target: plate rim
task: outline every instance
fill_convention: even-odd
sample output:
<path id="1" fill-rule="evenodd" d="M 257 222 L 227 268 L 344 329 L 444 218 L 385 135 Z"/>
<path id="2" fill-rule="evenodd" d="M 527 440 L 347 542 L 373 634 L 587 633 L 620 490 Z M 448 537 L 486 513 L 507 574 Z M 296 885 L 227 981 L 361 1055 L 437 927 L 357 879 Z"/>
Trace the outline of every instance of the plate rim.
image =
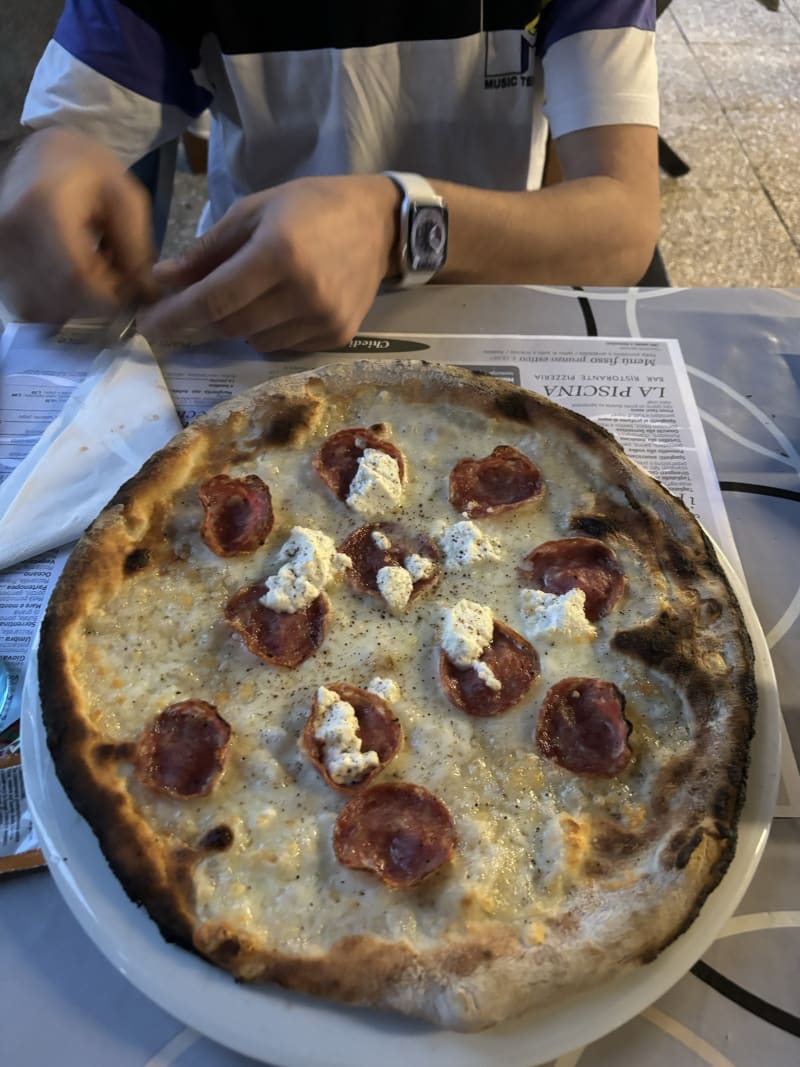
<path id="1" fill-rule="evenodd" d="M 193 954 L 165 941 L 145 911 L 131 902 L 108 866 L 90 827 L 75 810 L 58 782 L 46 742 L 39 706 L 37 669 L 38 632 L 31 646 L 22 697 L 22 764 L 27 796 L 40 843 L 57 888 L 75 918 L 106 959 L 142 993 L 173 1017 L 227 1048 L 278 1067 L 371 1067 L 378 1055 L 384 1067 L 406 1067 L 412 1048 L 417 1067 L 479 1067 L 490 1057 L 502 1057 L 505 1067 L 528 1067 L 545 1062 L 597 1040 L 630 1020 L 670 990 L 708 949 L 739 904 L 756 871 L 768 839 L 780 783 L 781 712 L 776 679 L 764 633 L 743 580 L 711 538 L 741 608 L 754 648 L 755 672 L 759 698 L 745 798 L 739 821 L 737 847 L 732 863 L 688 930 L 649 964 L 611 981 L 478 1033 L 466 1034 L 447 1030 L 391 1012 L 351 1007 L 270 986 L 247 986 Z M 121 939 L 108 929 L 109 917 L 128 935 Z"/>

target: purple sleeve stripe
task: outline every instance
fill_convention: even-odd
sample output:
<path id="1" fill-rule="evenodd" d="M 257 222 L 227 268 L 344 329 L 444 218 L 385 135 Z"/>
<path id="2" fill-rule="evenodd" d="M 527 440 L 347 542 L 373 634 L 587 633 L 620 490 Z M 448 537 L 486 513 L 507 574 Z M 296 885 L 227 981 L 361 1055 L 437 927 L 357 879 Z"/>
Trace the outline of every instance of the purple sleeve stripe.
<path id="1" fill-rule="evenodd" d="M 76 58 L 94 70 L 120 85 L 154 101 L 179 107 L 191 116 L 198 116 L 211 102 L 211 93 L 196 84 L 192 76 L 192 68 L 199 65 L 199 57 L 185 47 L 163 35 L 117 0 L 67 0 L 55 31 L 55 40 Z"/>
<path id="2" fill-rule="evenodd" d="M 634 28 L 655 32 L 656 22 L 656 0 L 550 0 L 544 9 L 537 39 L 537 50 L 541 56 L 553 45 L 564 38 L 580 32 L 594 30 Z"/>

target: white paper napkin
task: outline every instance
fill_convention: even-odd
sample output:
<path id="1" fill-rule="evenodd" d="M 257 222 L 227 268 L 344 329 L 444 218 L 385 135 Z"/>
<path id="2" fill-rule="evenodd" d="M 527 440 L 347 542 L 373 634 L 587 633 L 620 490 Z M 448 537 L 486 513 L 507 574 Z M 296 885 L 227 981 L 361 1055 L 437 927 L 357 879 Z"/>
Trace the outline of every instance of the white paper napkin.
<path id="1" fill-rule="evenodd" d="M 85 380 L 74 390 L 62 412 L 50 425 L 29 454 L 0 487 L 0 569 L 77 539 L 119 488 L 158 449 L 182 428 L 159 366 L 145 340 L 138 335 L 124 344 L 99 354 Z"/>

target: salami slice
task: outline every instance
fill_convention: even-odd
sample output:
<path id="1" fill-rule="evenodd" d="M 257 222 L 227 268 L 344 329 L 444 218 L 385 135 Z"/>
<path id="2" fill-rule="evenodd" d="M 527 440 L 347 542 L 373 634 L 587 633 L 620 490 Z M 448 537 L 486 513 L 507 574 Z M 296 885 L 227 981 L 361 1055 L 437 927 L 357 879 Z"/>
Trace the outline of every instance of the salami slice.
<path id="1" fill-rule="evenodd" d="M 405 466 L 402 452 L 392 443 L 386 440 L 371 429 L 361 428 L 346 428 L 335 433 L 325 440 L 312 459 L 312 466 L 338 499 L 343 501 L 347 499 L 351 484 L 357 472 L 359 459 L 367 448 L 383 451 L 396 460 L 401 482 L 405 477 Z"/>
<path id="2" fill-rule="evenodd" d="M 415 886 L 449 862 L 454 854 L 457 842 L 454 824 L 447 808 L 441 800 L 420 786 L 409 783 L 392 783 L 374 786 L 359 791 L 342 810 L 335 823 L 333 835 L 333 849 L 338 860 L 343 866 L 372 872 L 385 884 L 393 888 L 409 888 Z"/>
<path id="3" fill-rule="evenodd" d="M 578 774 L 613 778 L 626 767 L 633 754 L 628 742 L 633 725 L 624 717 L 625 697 L 612 682 L 590 677 L 563 679 L 553 686 L 546 695 L 541 708 L 536 730 L 536 743 L 541 753 L 565 769 Z"/>
<path id="4" fill-rule="evenodd" d="M 328 600 L 322 593 L 309 605 L 292 613 L 274 611 L 260 601 L 266 592 L 266 583 L 262 581 L 240 588 L 228 602 L 224 610 L 225 620 L 241 637 L 247 648 L 266 663 L 293 668 L 303 662 L 315 653 L 324 639 L 328 615 Z"/>
<path id="5" fill-rule="evenodd" d="M 203 483 L 199 490 L 199 497 L 205 511 L 200 533 L 205 544 L 216 554 L 222 557 L 251 553 L 264 543 L 273 526 L 274 517 L 269 487 L 256 475 L 249 475 L 243 478 L 232 478 L 226 475 L 216 475 Z"/>
<path id="6" fill-rule="evenodd" d="M 519 569 L 520 578 L 527 585 L 558 596 L 578 587 L 585 593 L 585 613 L 588 620 L 594 622 L 608 614 L 621 598 L 625 585 L 625 575 L 613 550 L 599 540 L 583 537 L 574 537 L 544 542 L 526 556 Z"/>
<path id="7" fill-rule="evenodd" d="M 495 619 L 491 643 L 480 656 L 480 662 L 486 665 L 500 684 L 498 689 L 490 688 L 474 667 L 460 667 L 453 664 L 444 652 L 440 651 L 439 670 L 441 683 L 446 697 L 456 706 L 468 714 L 477 717 L 490 717 L 508 710 L 521 700 L 540 676 L 540 660 L 536 649 L 521 635 L 505 624 Z"/>
<path id="8" fill-rule="evenodd" d="M 317 693 L 301 736 L 300 748 L 331 787 L 346 793 L 362 787 L 375 778 L 397 754 L 402 745 L 403 737 L 402 727 L 389 705 L 380 697 L 364 689 L 345 683 L 333 683 L 325 686 L 353 707 L 358 725 L 357 730 L 362 752 L 376 752 L 379 765 L 357 780 L 344 784 L 334 780 L 326 764 L 326 745 L 315 736 L 322 712 Z"/>
<path id="9" fill-rule="evenodd" d="M 338 548 L 339 552 L 349 556 L 353 565 L 345 571 L 345 578 L 355 590 L 377 596 L 381 595 L 378 586 L 378 572 L 385 567 L 398 566 L 403 567 L 410 558 L 417 558 L 431 562 L 425 568 L 425 574 L 413 579 L 411 599 L 437 583 L 441 573 L 440 561 L 441 555 L 437 546 L 429 537 L 406 530 L 399 523 L 379 523 L 363 525 L 349 535 Z"/>
<path id="10" fill-rule="evenodd" d="M 168 706 L 147 726 L 137 742 L 134 758 L 135 774 L 140 783 L 153 791 L 180 798 L 196 797 L 209 795 L 223 770 L 231 730 L 229 725 L 218 713 L 214 706 L 202 700 L 185 700 Z"/>
<path id="11" fill-rule="evenodd" d="M 451 471 L 449 479 L 449 498 L 453 507 L 469 519 L 491 516 L 532 503 L 540 503 L 544 496 L 545 486 L 539 468 L 526 456 L 511 446 L 501 445 L 495 448 L 490 455 L 482 459 L 466 458 L 459 460 Z"/>

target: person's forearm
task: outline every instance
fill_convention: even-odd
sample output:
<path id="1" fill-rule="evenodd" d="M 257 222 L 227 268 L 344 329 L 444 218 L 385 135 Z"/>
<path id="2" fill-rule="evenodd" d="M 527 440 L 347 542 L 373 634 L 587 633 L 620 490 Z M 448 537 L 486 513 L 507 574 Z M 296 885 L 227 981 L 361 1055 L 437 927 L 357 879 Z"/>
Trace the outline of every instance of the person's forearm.
<path id="1" fill-rule="evenodd" d="M 652 256 L 658 233 L 657 195 L 652 203 L 642 204 L 626 185 L 613 177 L 595 176 L 569 181 L 535 192 L 503 192 L 489 191 L 433 180 L 434 187 L 447 201 L 450 218 L 447 265 L 436 279 L 444 283 L 549 284 L 578 285 L 634 285 L 643 276 Z"/>

